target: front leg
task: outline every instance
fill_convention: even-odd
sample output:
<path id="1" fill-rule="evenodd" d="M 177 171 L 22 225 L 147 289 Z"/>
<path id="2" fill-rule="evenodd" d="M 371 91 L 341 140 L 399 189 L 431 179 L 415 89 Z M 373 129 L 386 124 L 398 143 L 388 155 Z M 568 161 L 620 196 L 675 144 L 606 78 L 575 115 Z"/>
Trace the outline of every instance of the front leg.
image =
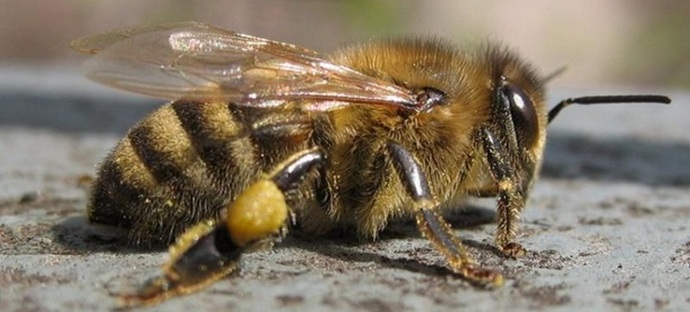
<path id="1" fill-rule="evenodd" d="M 190 293 L 205 287 L 222 278 L 238 270 L 241 255 L 254 249 L 270 245 L 285 234 L 291 213 L 285 198 L 285 193 L 295 188 L 312 169 L 323 162 L 325 154 L 318 148 L 313 148 L 296 154 L 280 164 L 273 170 L 244 190 L 226 210 L 224 222 L 209 220 L 198 223 L 182 234 L 170 248 L 170 260 L 164 266 L 162 276 L 152 279 L 136 293 L 122 295 L 121 300 L 124 306 L 148 305 L 154 304 L 177 295 Z"/>
<path id="2" fill-rule="evenodd" d="M 503 282 L 503 276 L 498 272 L 477 266 L 471 256 L 467 251 L 460 240 L 453 232 L 450 226 L 437 211 L 439 204 L 432 197 L 427 179 L 420 166 L 411 153 L 397 142 L 389 141 L 387 146 L 395 168 L 408 193 L 414 201 L 417 225 L 422 235 L 429 240 L 436 249 L 443 254 L 452 270 L 475 283 L 492 286 L 500 286 Z"/>
<path id="3" fill-rule="evenodd" d="M 490 130 L 484 128 L 481 133 L 482 142 L 486 153 L 490 171 L 497 183 L 498 188 L 497 201 L 497 228 L 495 240 L 498 246 L 504 254 L 513 257 L 519 257 L 526 254 L 526 249 L 514 241 L 521 213 L 525 204 L 525 198 L 524 189 L 520 180 L 515 171 L 509 164 L 511 160 L 505 159 L 509 154 L 505 152 L 503 147 Z"/>

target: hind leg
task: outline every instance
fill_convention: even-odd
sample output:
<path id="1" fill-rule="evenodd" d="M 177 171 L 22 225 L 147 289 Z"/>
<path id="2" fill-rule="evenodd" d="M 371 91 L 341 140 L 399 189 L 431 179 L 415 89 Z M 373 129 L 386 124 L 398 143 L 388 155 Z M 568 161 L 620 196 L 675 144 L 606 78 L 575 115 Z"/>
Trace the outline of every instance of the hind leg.
<path id="1" fill-rule="evenodd" d="M 324 155 L 320 149 L 314 148 L 294 155 L 279 165 L 271 172 L 251 185 L 243 192 L 226 208 L 224 222 L 210 220 L 201 222 L 186 231 L 170 248 L 170 261 L 164 265 L 163 275 L 150 281 L 137 293 L 122 295 L 123 303 L 128 306 L 154 304 L 171 297 L 197 291 L 238 270 L 240 258 L 243 253 L 259 248 L 269 246 L 277 239 L 285 235 L 291 212 L 286 202 L 285 193 L 295 188 L 312 168 L 323 163 Z"/>

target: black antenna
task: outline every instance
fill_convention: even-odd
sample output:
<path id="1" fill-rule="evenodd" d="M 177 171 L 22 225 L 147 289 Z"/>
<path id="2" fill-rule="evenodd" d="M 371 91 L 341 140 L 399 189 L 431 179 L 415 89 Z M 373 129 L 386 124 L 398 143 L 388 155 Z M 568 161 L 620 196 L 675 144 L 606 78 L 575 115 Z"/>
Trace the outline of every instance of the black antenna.
<path id="1" fill-rule="evenodd" d="M 571 104 L 583 104 L 581 105 L 596 104 L 621 103 L 649 103 L 670 104 L 672 100 L 668 97 L 659 95 L 617 95 L 613 96 L 589 96 L 574 98 L 569 98 L 561 101 L 548 112 L 548 122 L 550 123 L 558 114 L 563 108 Z"/>
<path id="2" fill-rule="evenodd" d="M 567 69 L 567 67 L 566 66 L 562 66 L 545 77 L 542 78 L 541 81 L 544 84 L 548 83 L 548 82 L 564 73 Z"/>

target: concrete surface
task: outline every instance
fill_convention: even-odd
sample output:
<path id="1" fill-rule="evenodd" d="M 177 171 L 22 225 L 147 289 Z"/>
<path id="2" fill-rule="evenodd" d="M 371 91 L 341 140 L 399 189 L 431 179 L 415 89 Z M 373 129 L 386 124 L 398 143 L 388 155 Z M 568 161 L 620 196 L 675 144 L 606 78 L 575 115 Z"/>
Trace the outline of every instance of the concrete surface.
<path id="1" fill-rule="evenodd" d="M 291 237 L 273 251 L 247 255 L 242 274 L 222 281 L 197 294 L 167 301 L 153 310 L 178 311 L 221 309 L 239 311 L 452 311 L 463 309 L 475 311 L 588 310 L 624 311 L 639 310 L 683 311 L 690 307 L 690 110 L 690 93 L 657 91 L 674 97 L 672 106 L 635 105 L 623 106 L 573 107 L 566 109 L 551 128 L 543 173 L 529 202 L 519 240 L 530 251 L 525 259 L 513 260 L 500 257 L 491 246 L 494 212 L 492 200 L 476 201 L 450 219 L 481 264 L 504 271 L 507 285 L 495 290 L 478 289 L 448 273 L 440 257 L 416 232 L 411 222 L 395 225 L 374 243 L 338 238 Z M 0 311 L 107 311 L 118 307 L 112 293 L 132 289 L 155 274 L 166 257 L 163 250 L 131 250 L 91 229 L 85 221 L 86 185 L 98 162 L 130 125 L 162 101 L 136 97 L 99 87 L 84 80 L 79 74 L 56 69 L 6 69 L 0 72 Z M 632 90 L 598 88 L 587 93 L 625 93 Z M 560 91 L 551 97 L 580 95 L 584 92 Z"/>

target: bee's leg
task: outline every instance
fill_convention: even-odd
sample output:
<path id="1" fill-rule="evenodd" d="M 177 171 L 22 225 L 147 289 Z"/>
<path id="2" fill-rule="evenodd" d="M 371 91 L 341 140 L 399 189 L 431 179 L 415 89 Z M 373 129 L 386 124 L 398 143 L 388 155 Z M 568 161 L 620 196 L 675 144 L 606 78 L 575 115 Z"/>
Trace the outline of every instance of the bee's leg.
<path id="1" fill-rule="evenodd" d="M 503 147 L 490 130 L 484 128 L 481 135 L 491 173 L 496 180 L 498 185 L 497 204 L 497 230 L 495 239 L 496 243 L 503 253 L 512 257 L 518 257 L 523 256 L 526 252 L 525 248 L 513 241 L 519 224 L 520 215 L 524 207 L 525 202 L 524 189 L 515 172 L 509 164 L 510 160 L 505 158 L 506 153 Z"/>
<path id="2" fill-rule="evenodd" d="M 388 141 L 387 146 L 399 176 L 416 205 L 416 222 L 421 234 L 431 242 L 435 248 L 443 254 L 448 262 L 451 269 L 471 281 L 484 285 L 497 286 L 503 284 L 503 278 L 501 274 L 495 271 L 478 267 L 459 239 L 453 232 L 450 226 L 437 211 L 438 204 L 432 197 L 428 182 L 420 166 L 409 151 L 396 142 Z"/>
<path id="3" fill-rule="evenodd" d="M 199 223 L 183 233 L 169 249 L 170 259 L 163 269 L 163 275 L 151 280 L 136 294 L 126 294 L 121 296 L 122 302 L 125 306 L 154 304 L 173 296 L 194 292 L 238 270 L 241 255 L 258 247 L 269 245 L 285 234 L 291 213 L 285 198 L 285 193 L 295 188 L 312 169 L 323 162 L 325 154 L 318 148 L 313 148 L 296 154 L 280 164 L 275 169 L 240 193 L 234 202 L 227 207 L 224 221 L 207 220 Z"/>

